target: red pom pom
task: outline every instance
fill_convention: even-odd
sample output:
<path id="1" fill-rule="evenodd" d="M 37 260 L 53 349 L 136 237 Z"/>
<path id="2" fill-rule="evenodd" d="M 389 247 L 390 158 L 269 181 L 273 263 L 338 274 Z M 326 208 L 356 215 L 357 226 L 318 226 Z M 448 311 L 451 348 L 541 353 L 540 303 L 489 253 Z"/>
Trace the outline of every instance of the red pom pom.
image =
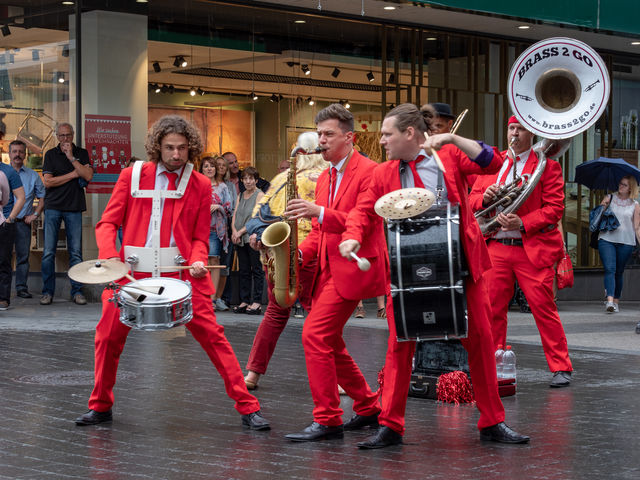
<path id="1" fill-rule="evenodd" d="M 367 124 L 363 123 L 362 125 L 361 123 L 361 127 L 363 130 L 367 130 L 368 127 Z"/>
<path id="2" fill-rule="evenodd" d="M 382 391 L 384 380 L 384 365 L 379 371 L 377 376 L 378 390 L 376 392 L 380 399 L 382 395 Z"/>
<path id="3" fill-rule="evenodd" d="M 461 403 L 474 403 L 473 391 L 467 375 L 461 371 L 456 371 L 441 375 L 438 379 L 436 390 L 438 401 L 449 403 L 454 403 L 457 405 Z"/>

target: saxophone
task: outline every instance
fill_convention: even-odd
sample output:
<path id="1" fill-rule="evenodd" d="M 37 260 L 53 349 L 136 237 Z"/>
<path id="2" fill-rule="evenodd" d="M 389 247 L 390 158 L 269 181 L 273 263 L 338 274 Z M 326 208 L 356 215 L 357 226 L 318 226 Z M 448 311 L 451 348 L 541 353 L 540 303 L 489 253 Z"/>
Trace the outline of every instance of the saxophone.
<path id="1" fill-rule="evenodd" d="M 272 224 L 265 229 L 262 235 L 262 242 L 269 250 L 267 265 L 269 280 L 274 286 L 273 293 L 277 303 L 284 308 L 290 308 L 296 300 L 298 295 L 298 235 L 297 220 L 283 220 Z M 288 201 L 298 197 L 297 185 L 297 169 L 296 165 L 297 153 L 290 158 L 290 164 L 285 189 L 285 207 Z"/>

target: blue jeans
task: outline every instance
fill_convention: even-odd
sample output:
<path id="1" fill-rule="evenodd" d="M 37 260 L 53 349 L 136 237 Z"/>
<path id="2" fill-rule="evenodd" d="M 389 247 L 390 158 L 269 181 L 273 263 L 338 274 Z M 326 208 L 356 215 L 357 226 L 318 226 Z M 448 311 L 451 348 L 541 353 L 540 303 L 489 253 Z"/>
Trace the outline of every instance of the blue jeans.
<path id="1" fill-rule="evenodd" d="M 29 258 L 31 242 L 32 225 L 22 222 L 18 222 L 16 225 L 16 234 L 14 243 L 16 256 L 15 283 L 16 292 L 28 292 L 27 280 L 29 271 Z"/>
<path id="2" fill-rule="evenodd" d="M 603 239 L 599 239 L 598 246 L 600 257 L 603 263 L 605 273 L 604 276 L 604 284 L 607 296 L 612 296 L 616 299 L 620 298 L 623 285 L 623 275 L 624 269 L 632 253 L 634 246 L 618 243 L 613 243 Z"/>
<path id="3" fill-rule="evenodd" d="M 43 287 L 42 294 L 48 294 L 53 296 L 55 292 L 55 262 L 56 248 L 58 240 L 58 235 L 62 220 L 64 220 L 67 244 L 67 249 L 69 253 L 69 266 L 71 267 L 82 262 L 82 212 L 45 209 L 44 228 L 44 248 L 42 262 L 42 271 Z M 81 288 L 82 284 L 71 280 L 71 297 L 81 293 Z"/>

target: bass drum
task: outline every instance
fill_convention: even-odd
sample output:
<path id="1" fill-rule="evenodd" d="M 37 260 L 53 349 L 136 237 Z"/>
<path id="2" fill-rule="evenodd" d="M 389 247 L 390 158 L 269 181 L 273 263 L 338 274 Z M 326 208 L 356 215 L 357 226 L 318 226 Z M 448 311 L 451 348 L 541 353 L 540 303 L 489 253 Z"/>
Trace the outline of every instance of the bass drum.
<path id="1" fill-rule="evenodd" d="M 466 338 L 468 333 L 464 278 L 468 273 L 460 239 L 460 228 L 459 205 L 435 205 L 419 216 L 400 220 L 388 220 L 388 240 L 391 269 L 391 289 L 395 322 L 398 340 L 426 340 Z"/>

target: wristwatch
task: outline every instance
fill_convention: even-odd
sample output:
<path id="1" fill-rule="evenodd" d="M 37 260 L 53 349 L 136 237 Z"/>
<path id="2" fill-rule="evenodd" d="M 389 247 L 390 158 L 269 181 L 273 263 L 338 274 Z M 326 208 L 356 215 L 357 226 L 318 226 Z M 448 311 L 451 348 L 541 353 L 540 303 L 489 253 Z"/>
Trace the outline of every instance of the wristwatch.
<path id="1" fill-rule="evenodd" d="M 39 218 L 40 214 L 39 212 L 34 212 L 34 214 L 32 214 L 36 217 L 34 218 Z"/>

